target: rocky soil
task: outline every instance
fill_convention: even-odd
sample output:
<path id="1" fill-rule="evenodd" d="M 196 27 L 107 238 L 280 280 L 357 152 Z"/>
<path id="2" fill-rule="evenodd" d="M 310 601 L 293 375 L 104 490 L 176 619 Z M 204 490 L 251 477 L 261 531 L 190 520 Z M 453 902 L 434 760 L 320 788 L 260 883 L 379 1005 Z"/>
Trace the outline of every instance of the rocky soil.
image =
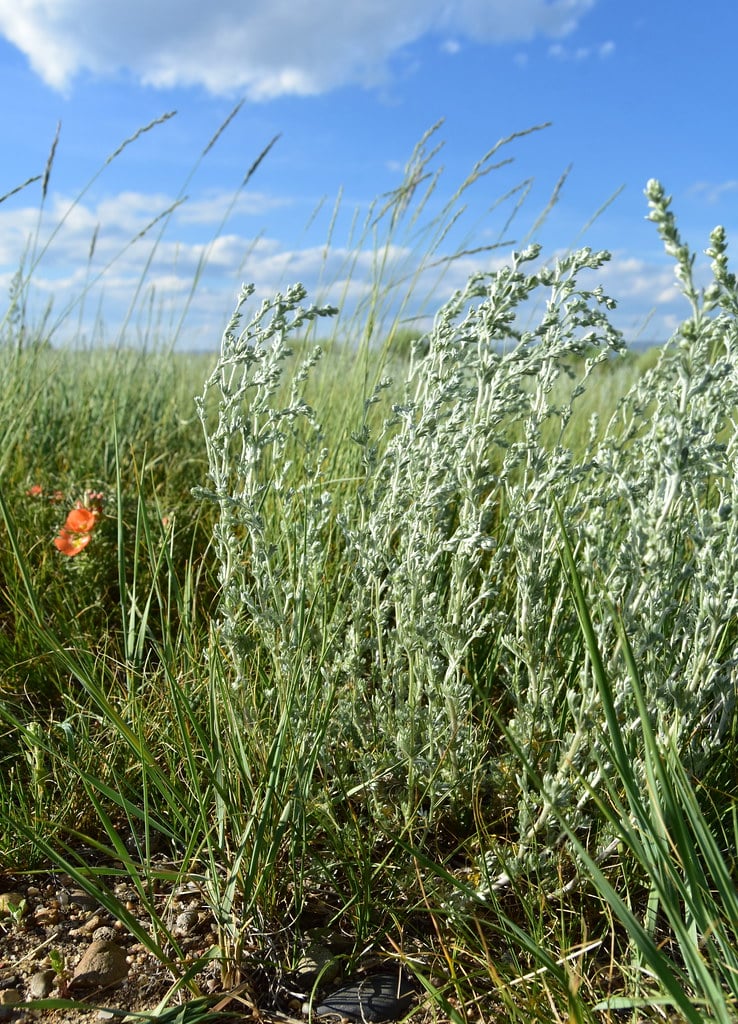
<path id="1" fill-rule="evenodd" d="M 202 997 L 194 999 L 189 992 L 171 994 L 176 978 L 133 936 L 124 923 L 111 917 L 94 899 L 62 875 L 16 877 L 0 874 L 0 1019 L 18 1023 L 81 1024 L 111 1020 L 128 1024 L 145 1020 L 164 1000 L 170 1011 L 165 1018 L 172 1024 L 192 1024 L 252 1020 L 305 1024 L 309 1013 L 308 1001 L 317 979 L 319 987 L 312 1007 L 337 1019 L 393 1020 L 405 1014 L 413 1001 L 412 987 L 394 970 L 368 963 L 365 977 L 341 979 L 341 937 L 327 937 L 320 931 L 308 935 L 292 970 L 287 973 L 257 947 L 245 949 L 242 969 L 225 978 L 217 955 L 218 939 L 216 922 L 197 888 L 189 885 L 161 897 L 161 913 L 191 963 L 203 959 L 193 978 Z M 134 887 L 121 882 L 115 894 L 136 917 L 141 910 Z M 149 929 L 150 920 L 141 914 L 141 925 Z M 60 1000 L 68 1001 L 66 1007 L 51 1005 Z"/>

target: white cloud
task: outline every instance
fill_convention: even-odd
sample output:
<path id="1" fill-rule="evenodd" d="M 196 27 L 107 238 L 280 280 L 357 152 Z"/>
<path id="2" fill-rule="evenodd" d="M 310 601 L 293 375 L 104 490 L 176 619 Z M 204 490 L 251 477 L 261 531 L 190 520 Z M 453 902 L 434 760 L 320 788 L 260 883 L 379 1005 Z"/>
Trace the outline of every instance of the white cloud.
<path id="1" fill-rule="evenodd" d="M 429 33 L 484 43 L 526 41 L 537 35 L 559 38 L 569 34 L 597 0 L 427 0 L 253 0 L 247 5 L 240 0 L 220 0 L 206 5 L 197 0 L 129 0 L 124 4 L 102 3 L 98 0 L 0 0 L 0 32 L 27 56 L 34 70 L 49 86 L 68 91 L 76 75 L 85 70 L 101 76 L 129 72 L 146 84 L 161 87 L 200 85 L 215 94 L 245 94 L 252 100 L 264 100 L 286 94 L 319 94 L 350 82 L 373 87 L 387 81 L 392 56 Z"/>
<path id="2" fill-rule="evenodd" d="M 690 189 L 690 193 L 703 197 L 709 205 L 713 205 L 723 200 L 724 196 L 738 190 L 738 180 L 734 179 L 719 183 L 701 181 L 694 184 Z"/>
<path id="3" fill-rule="evenodd" d="M 190 199 L 178 210 L 178 218 L 181 223 L 217 225 L 223 217 L 246 216 L 250 217 L 263 215 L 273 210 L 289 206 L 292 200 L 257 192 L 241 192 L 234 198 L 233 191 L 213 191 L 197 199 Z"/>
<path id="4" fill-rule="evenodd" d="M 627 339 L 649 340 L 660 343 L 666 341 L 678 326 L 690 313 L 689 304 L 682 294 L 676 279 L 674 263 L 662 259 L 650 260 L 619 251 L 613 253 L 611 260 L 596 273 L 605 291 L 617 301 L 618 309 L 611 315 L 612 322 L 624 332 Z M 702 271 L 699 266 L 697 272 L 698 278 Z"/>
<path id="5" fill-rule="evenodd" d="M 615 44 L 611 40 L 594 46 L 582 46 L 575 48 L 568 48 L 560 43 L 551 44 L 548 49 L 549 56 L 562 61 L 575 61 L 580 62 L 592 58 L 607 59 L 615 52 Z"/>
<path id="6" fill-rule="evenodd" d="M 357 253 L 340 244 L 294 246 L 271 237 L 234 230 L 218 233 L 222 218 L 221 197 L 208 195 L 193 202 L 195 216 L 187 216 L 188 204 L 176 209 L 168 223 L 158 222 L 153 231 L 144 231 L 173 200 L 167 194 L 126 191 L 93 202 L 50 194 L 41 224 L 37 207 L 0 205 L 0 288 L 7 297 L 14 271 L 23 263 L 30 325 L 37 325 L 51 300 L 54 306 L 47 323 L 57 343 L 77 334 L 80 309 L 84 310 L 84 334 L 91 338 L 98 309 L 103 309 L 108 341 L 113 341 L 133 298 L 138 296 L 130 330 L 148 322 L 150 300 L 159 321 L 176 323 L 195 286 L 181 343 L 185 347 L 216 346 L 242 283 L 254 281 L 259 297 L 266 297 L 299 280 L 308 287 L 311 300 L 345 304 L 351 308 L 370 294 L 377 255 L 367 250 Z M 403 269 L 411 254 L 400 246 L 390 246 L 386 254 L 388 265 Z M 0 325 L 7 304 L 0 295 Z M 273 205 L 279 201 L 264 195 L 261 202 Z M 91 237 L 96 237 L 95 251 L 90 258 Z"/>

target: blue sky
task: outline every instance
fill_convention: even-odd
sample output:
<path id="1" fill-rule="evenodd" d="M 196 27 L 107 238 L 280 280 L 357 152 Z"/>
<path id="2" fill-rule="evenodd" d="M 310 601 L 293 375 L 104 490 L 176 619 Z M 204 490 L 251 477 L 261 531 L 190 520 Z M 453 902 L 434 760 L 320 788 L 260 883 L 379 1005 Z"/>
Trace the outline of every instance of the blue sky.
<path id="1" fill-rule="evenodd" d="M 124 6 L 89 0 L 0 0 L 0 87 L 4 111 L 0 196 L 44 171 L 59 121 L 61 129 L 43 205 L 40 180 L 0 203 L 0 318 L 21 259 L 33 264 L 28 315 L 37 321 L 53 299 L 48 324 L 59 342 L 78 336 L 115 341 L 125 325 L 125 340 L 177 338 L 178 348 L 215 349 L 242 282 L 252 280 L 260 297 L 300 279 L 315 298 L 354 307 L 371 287 L 372 246 L 388 240 L 362 238 L 360 229 L 374 200 L 398 188 L 413 148 L 428 128 L 443 120 L 425 150 L 444 144 L 428 165 L 440 174 L 432 197 L 413 225 L 408 216 L 388 248 L 392 276 L 410 275 L 433 238 L 434 220 L 477 161 L 502 138 L 549 121 L 552 125 L 503 146 L 493 159 L 515 158 L 477 180 L 462 196 L 463 213 L 435 254 L 506 244 L 457 259 L 441 277 L 426 269 L 404 314 L 427 315 L 473 271 L 496 269 L 522 241 L 539 240 L 548 259 L 575 245 L 609 249 L 614 256 L 599 278 L 619 304 L 613 319 L 631 341 L 665 340 L 688 311 L 653 225 L 646 221 L 645 181 L 655 176 L 672 196 L 681 234 L 700 255 L 716 223 L 738 238 L 738 143 L 733 129 L 738 12 L 724 0 L 637 2 L 633 0 L 216 0 L 131 0 Z M 106 159 L 139 129 L 173 111 L 177 114 L 143 133 L 105 167 Z M 541 227 L 535 224 L 567 167 L 569 172 L 556 204 Z M 250 165 L 275 136 L 280 136 L 246 186 L 240 188 Z M 240 110 L 200 162 L 205 146 L 241 99 Z M 149 223 L 186 195 L 185 201 L 150 229 Z M 585 232 L 591 217 L 619 190 L 623 190 Z M 526 200 L 507 223 L 523 190 Z"/>

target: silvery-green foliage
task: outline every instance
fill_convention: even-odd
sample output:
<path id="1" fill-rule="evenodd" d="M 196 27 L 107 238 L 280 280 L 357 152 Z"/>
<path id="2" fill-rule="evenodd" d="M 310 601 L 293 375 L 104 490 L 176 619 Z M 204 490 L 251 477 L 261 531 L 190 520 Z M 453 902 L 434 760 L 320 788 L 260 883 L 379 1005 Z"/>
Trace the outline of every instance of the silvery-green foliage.
<path id="1" fill-rule="evenodd" d="M 666 345 L 657 364 L 624 399 L 594 458 L 602 479 L 600 518 L 617 523 L 606 580 L 607 593 L 617 602 L 645 675 L 651 682 L 650 698 L 657 733 L 663 741 L 670 736 L 701 763 L 700 751 L 712 750 L 725 734 L 735 702 L 736 664 L 729 632 L 738 611 L 738 530 L 736 524 L 736 411 L 738 407 L 738 379 L 735 281 L 727 272 L 724 236 L 720 228 L 711 236 L 714 283 L 700 296 L 692 279 L 693 258 L 678 236 L 663 190 L 653 181 L 647 190 L 666 248 L 677 257 L 677 274 L 693 312 Z M 585 564 L 595 554 L 588 543 L 582 552 Z M 721 302 L 727 310 L 715 313 Z"/>
<path id="2" fill-rule="evenodd" d="M 561 409 L 547 400 L 568 359 L 598 351 L 586 364 L 584 378 L 620 339 L 603 313 L 611 302 L 599 291 L 582 291 L 576 275 L 600 266 L 605 256 L 582 249 L 551 267 L 525 273 L 540 254 L 536 247 L 513 256 L 511 265 L 488 277 L 476 276 L 439 311 L 433 329 L 420 345 L 424 353 L 411 363 L 403 394 L 374 438 L 366 418 L 352 440 L 361 448 L 363 471 L 355 491 L 337 507 L 328 485 L 320 487 L 324 439 L 317 414 L 300 397 L 298 386 L 307 368 L 297 375 L 288 405 L 273 407 L 288 352 L 286 336 L 320 311 L 301 311 L 302 289 L 265 305 L 239 334 L 240 307 L 224 336 L 221 358 L 198 404 L 206 429 L 212 491 L 201 493 L 218 501 L 222 511 L 214 539 L 221 564 L 221 633 L 234 659 L 236 680 L 244 680 L 253 644 L 263 644 L 282 675 L 320 670 L 337 698 L 325 743 L 352 750 L 360 776 L 369 783 L 390 777 L 407 796 L 400 809 L 411 815 L 418 804 L 433 808 L 445 801 L 470 802 L 474 778 L 494 771 L 486 756 L 490 739 L 481 725 L 469 664 L 497 634 L 511 647 L 514 662 L 537 655 L 530 625 L 545 597 L 548 572 L 557 573 L 556 562 L 533 553 L 533 541 L 525 536 L 533 512 L 569 487 L 574 473 L 571 456 L 560 444 L 548 451 L 540 435 L 552 419 L 564 431 L 579 384 Z M 510 609 L 505 604 L 511 564 L 523 580 L 536 562 L 539 583 L 520 582 L 519 613 L 524 644 L 509 636 Z M 341 579 L 342 606 L 311 632 L 315 610 L 326 598 L 317 591 Z M 537 328 L 519 328 L 520 307 L 544 288 L 549 297 Z M 207 426 L 207 396 L 214 389 L 219 397 L 217 427 Z M 381 401 L 390 383 L 382 380 L 365 406 Z M 299 426 L 300 458 L 293 464 L 288 455 Z M 338 530 L 326 565 L 332 515 Z"/>
<path id="3" fill-rule="evenodd" d="M 602 711 L 560 557 L 560 512 L 580 567 L 625 734 L 636 736 L 637 713 L 611 616 L 621 614 L 640 667 L 656 734 L 698 767 L 724 736 L 734 712 L 738 554 L 736 313 L 738 298 L 721 228 L 710 237 L 714 284 L 700 293 L 692 280 L 692 256 L 680 240 L 663 190 L 649 183 L 651 209 L 693 311 L 652 368 L 622 400 L 608 425 L 593 424 L 588 445 L 570 445 L 568 430 L 576 401 L 624 344 L 607 317 L 614 304 L 599 287 L 582 287 L 608 256 L 584 248 L 542 268 L 537 246 L 513 255 L 509 265 L 492 274 L 475 276 L 438 311 L 431 329 L 414 348 L 404 381 L 381 380 L 358 408 L 353 431 L 329 431 L 303 396 L 303 382 L 319 357 L 316 350 L 285 383 L 289 335 L 331 309 L 304 308 L 301 286 L 265 304 L 239 332 L 244 292 L 199 405 L 206 432 L 211 488 L 201 492 L 220 504 L 214 546 L 221 565 L 221 634 L 233 661 L 233 682 L 248 686 L 255 658 L 277 678 L 300 680 L 305 711 L 321 704 L 323 772 L 344 778 L 336 793 L 362 799 L 378 821 L 434 822 L 440 814 L 474 809 L 483 825 L 498 789 L 506 807 L 517 806 L 517 844 L 492 885 L 506 884 L 512 872 L 541 867 L 542 853 L 562 841 L 554 808 L 606 850 L 610 836 L 598 834 L 590 796 L 608 767 Z M 487 709 L 491 703 L 543 783 L 541 790 L 501 738 Z M 218 398 L 217 424 L 211 424 L 210 392 Z"/>
<path id="4" fill-rule="evenodd" d="M 436 806 L 446 798 L 458 806 L 471 803 L 474 783 L 490 783 L 497 769 L 489 760 L 489 733 L 468 668 L 495 641 L 510 646 L 515 663 L 527 658 L 533 666 L 547 640 L 540 630 L 550 576 L 559 574 L 550 533 L 527 535 L 538 511 L 568 491 L 576 474 L 570 454 L 559 444 L 547 450 L 540 435 L 552 419 L 563 432 L 582 381 L 572 388 L 566 408 L 559 408 L 548 399 L 569 358 L 590 354 L 583 377 L 621 341 L 604 316 L 610 301 L 599 291 L 581 291 L 576 282 L 580 271 L 599 267 L 606 256 L 585 250 L 570 254 L 552 268 L 525 273 L 540 251 L 534 247 L 514 255 L 510 266 L 489 277 L 476 276 L 439 311 L 432 330 L 417 347 L 425 353 L 411 365 L 401 402 L 395 404 L 380 436 L 356 435 L 364 450 L 364 474 L 355 505 L 341 516 L 354 582 L 351 623 L 340 669 L 354 681 L 353 732 L 372 753 L 374 773 L 392 772 L 410 806 Z M 543 288 L 549 297 L 538 327 L 520 330 L 520 308 Z M 519 603 L 511 625 L 510 572 L 518 573 Z"/>
<path id="5" fill-rule="evenodd" d="M 217 503 L 221 514 L 214 528 L 214 549 L 219 562 L 221 636 L 233 654 L 234 682 L 242 685 L 252 643 L 265 644 L 288 675 L 289 661 L 302 642 L 298 633 L 306 622 L 302 613 L 312 600 L 315 570 L 322 556 L 317 534 L 325 513 L 319 488 L 322 454 L 322 430 L 315 412 L 304 399 L 300 388 L 322 353 L 317 346 L 294 372 L 286 404 L 280 405 L 285 375 L 292 353 L 287 339 L 318 317 L 334 314 L 334 309 L 301 306 L 306 291 L 299 285 L 264 302 L 245 327 L 241 327 L 242 309 L 254 290 L 251 285 L 243 288 L 235 311 L 223 336 L 219 359 L 196 404 L 205 431 L 210 485 L 197 493 Z M 297 437 L 303 485 L 295 487 L 292 463 Z M 217 398 L 217 423 L 211 424 L 210 394 Z"/>
<path id="6" fill-rule="evenodd" d="M 711 237 L 714 283 L 701 294 L 692 279 L 693 257 L 679 237 L 667 198 L 656 181 L 646 190 L 667 251 L 677 259 L 676 274 L 693 311 L 664 348 L 659 359 L 623 399 L 602 437 L 578 464 L 578 479 L 569 494 L 565 518 L 583 576 L 588 579 L 590 600 L 624 734 L 638 732 L 638 718 L 627 669 L 612 626 L 612 609 L 621 617 L 638 661 L 656 736 L 665 749 L 671 744 L 697 773 L 724 738 L 734 717 L 738 668 L 734 647 L 738 602 L 737 437 L 738 381 L 735 277 L 728 273 L 724 232 L 717 228 Z M 607 766 L 604 723 L 587 659 L 569 679 L 555 677 L 542 657 L 528 664 L 527 690 L 520 689 L 511 730 L 525 751 L 548 750 L 547 758 L 532 758 L 544 781 L 544 793 L 520 780 L 518 865 L 537 858 L 540 844 L 551 846 L 558 841 L 551 805 L 569 808 L 575 825 L 592 825 L 585 809 Z M 525 529 L 556 532 L 549 510 L 543 509 L 538 524 Z M 543 575 L 532 571 L 526 577 L 535 592 Z M 562 644 L 562 628 L 551 626 L 556 644 Z M 643 774 L 637 750 L 634 769 Z M 521 643 L 520 615 L 515 642 Z"/>

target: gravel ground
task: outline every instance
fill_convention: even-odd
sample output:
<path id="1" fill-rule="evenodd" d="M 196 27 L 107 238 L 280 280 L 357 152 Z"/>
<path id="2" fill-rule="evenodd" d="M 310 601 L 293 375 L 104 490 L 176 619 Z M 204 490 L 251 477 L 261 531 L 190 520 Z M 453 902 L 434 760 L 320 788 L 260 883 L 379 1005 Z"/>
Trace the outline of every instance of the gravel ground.
<path id="1" fill-rule="evenodd" d="M 133 937 L 122 922 L 113 918 L 70 880 L 58 875 L 31 881 L 0 875 L 0 1020 L 4 1011 L 7 1019 L 76 1022 L 103 1020 L 99 1010 L 49 1009 L 10 1013 L 14 1000 L 71 998 L 76 1002 L 141 1012 L 155 1008 L 171 988 L 172 975 Z M 204 915 L 194 908 L 199 896 L 195 893 L 173 900 L 171 913 L 180 918 L 181 942 L 191 956 L 201 955 L 214 942 Z M 138 905 L 136 892 L 120 885 L 118 895 L 135 914 Z M 199 979 L 207 992 L 209 986 L 215 991 L 216 971 Z"/>
<path id="2" fill-rule="evenodd" d="M 60 875 L 20 877 L 0 873 L 0 1019 L 22 1024 L 39 1021 L 69 1024 L 125 1020 L 124 1014 L 152 1012 L 169 993 L 175 978 L 137 940 L 122 921 L 113 918 L 70 879 Z M 307 942 L 295 970 L 287 974 L 255 948 L 245 953 L 243 970 L 224 982 L 219 962 L 212 958 L 195 977 L 199 990 L 207 996 L 207 1006 L 218 1015 L 207 1017 L 202 1000 L 174 1009 L 170 1024 L 199 1024 L 206 1021 L 252 1020 L 306 1023 L 306 1002 L 318 975 L 324 983 L 320 996 L 339 999 L 338 1005 L 350 1007 L 353 992 L 366 992 L 365 980 L 353 979 L 353 984 L 340 978 L 340 936 L 334 941 L 317 932 Z M 161 895 L 161 912 L 189 959 L 203 957 L 217 945 L 218 937 L 212 914 L 195 886 Z M 385 986 L 379 996 L 382 1007 L 392 1004 L 392 976 L 385 965 L 367 963 L 367 967 L 382 971 L 374 985 Z M 141 908 L 134 888 L 120 883 L 115 894 L 136 918 Z M 41 1000 L 72 999 L 76 1006 L 55 1009 L 38 1005 Z M 406 1014 L 409 1004 L 408 985 L 403 981 L 403 995 L 392 1017 Z M 166 1004 L 175 1007 L 181 998 L 175 995 Z M 141 913 L 141 924 L 148 929 L 150 921 Z M 32 1002 L 31 1007 L 18 1007 L 17 1002 Z M 125 1024 L 143 1019 L 130 1016 Z"/>

